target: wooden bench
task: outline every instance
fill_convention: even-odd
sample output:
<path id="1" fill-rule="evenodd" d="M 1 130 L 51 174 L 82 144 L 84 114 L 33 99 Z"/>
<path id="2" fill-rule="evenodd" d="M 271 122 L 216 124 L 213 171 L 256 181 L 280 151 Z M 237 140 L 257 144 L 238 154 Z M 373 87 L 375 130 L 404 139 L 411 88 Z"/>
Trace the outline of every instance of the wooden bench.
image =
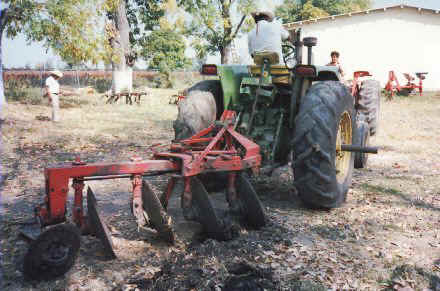
<path id="1" fill-rule="evenodd" d="M 127 92 L 123 92 L 125 93 L 109 94 L 104 95 L 107 99 L 106 104 L 111 104 L 115 103 L 121 98 L 125 97 L 125 104 L 133 105 L 133 103 L 140 105 L 142 95 L 148 96 L 149 92 L 133 92 L 129 93 Z"/>

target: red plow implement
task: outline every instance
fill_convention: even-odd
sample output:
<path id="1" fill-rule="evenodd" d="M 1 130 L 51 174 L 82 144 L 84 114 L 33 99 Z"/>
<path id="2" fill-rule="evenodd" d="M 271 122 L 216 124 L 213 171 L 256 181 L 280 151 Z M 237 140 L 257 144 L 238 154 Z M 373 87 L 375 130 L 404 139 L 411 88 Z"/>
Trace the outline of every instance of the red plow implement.
<path id="1" fill-rule="evenodd" d="M 389 98 L 391 100 L 396 92 L 402 94 L 407 95 L 418 88 L 420 96 L 422 96 L 423 90 L 423 81 L 428 73 L 426 72 L 419 72 L 415 74 L 419 80 L 418 84 L 414 83 L 415 77 L 414 77 L 408 73 L 403 74 L 407 81 L 406 85 L 400 85 L 400 84 L 394 72 L 395 71 L 389 71 L 389 79 L 384 89 L 388 92 Z"/>
<path id="2" fill-rule="evenodd" d="M 148 226 L 158 231 L 158 236 L 170 243 L 175 242 L 172 221 L 166 211 L 168 202 L 179 179 L 183 180 L 184 188 L 180 198 L 184 217 L 189 220 L 194 220 L 202 224 L 204 231 L 208 236 L 221 240 L 231 239 L 229 227 L 217 214 L 212 204 L 207 191 L 200 178 L 200 174 L 222 172 L 227 174 L 226 191 L 226 199 L 229 203 L 230 211 L 243 217 L 250 227 L 257 228 L 264 226 L 266 221 L 264 210 L 256 194 L 245 173 L 246 169 L 258 172 L 261 162 L 258 145 L 235 131 L 236 115 L 234 111 L 225 111 L 221 120 L 188 139 L 172 143 L 166 151 L 155 151 L 151 160 L 136 158 L 124 163 L 85 163 L 77 159 L 74 163 L 45 169 L 46 194 L 43 202 L 35 208 L 35 223 L 22 229 L 22 234 L 33 240 L 25 257 L 24 266 L 25 275 L 31 279 L 46 280 L 62 275 L 70 269 L 74 263 L 80 246 L 80 234 L 92 234 L 101 240 L 104 249 L 109 258 L 114 258 L 118 255 L 114 249 L 110 233 L 99 213 L 98 202 L 91 188 L 87 189 L 87 214 L 84 209 L 83 194 L 86 181 L 96 180 L 130 178 L 132 182 L 131 209 L 139 226 Z M 160 196 L 156 195 L 143 177 L 167 174 L 169 178 L 166 190 Z M 71 211 L 73 224 L 66 223 L 66 209 L 70 180 L 74 193 L 74 201 Z"/>

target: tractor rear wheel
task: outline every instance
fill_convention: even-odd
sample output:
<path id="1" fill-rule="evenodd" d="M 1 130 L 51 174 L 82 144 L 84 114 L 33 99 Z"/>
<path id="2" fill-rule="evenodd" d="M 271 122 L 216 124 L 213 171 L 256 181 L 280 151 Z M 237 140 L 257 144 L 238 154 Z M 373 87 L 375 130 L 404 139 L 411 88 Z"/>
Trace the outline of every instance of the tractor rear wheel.
<path id="1" fill-rule="evenodd" d="M 197 91 L 210 92 L 214 97 L 216 103 L 217 111 L 217 118 L 218 120 L 221 116 L 223 112 L 224 105 L 223 96 L 223 91 L 222 89 L 220 80 L 205 80 L 195 84 L 191 87 L 187 89 L 187 94 L 188 94 L 192 91 Z"/>
<path id="2" fill-rule="evenodd" d="M 350 152 L 339 151 L 341 144 L 352 144 L 355 131 L 355 121 L 353 99 L 347 88 L 342 83 L 333 81 L 326 81 L 313 84 L 301 101 L 298 114 L 295 119 L 295 125 L 292 143 L 293 147 L 294 159 L 292 166 L 294 174 L 295 184 L 301 199 L 307 206 L 314 208 L 330 208 L 339 207 L 345 200 L 348 189 L 351 184 L 354 160 L 354 154 Z"/>
<path id="3" fill-rule="evenodd" d="M 179 110 L 177 119 L 173 123 L 173 125 L 175 140 L 181 140 L 189 138 L 201 130 L 210 126 L 216 119 L 214 115 L 217 110 L 213 94 L 208 91 L 200 91 L 196 90 L 188 93 L 185 97 L 178 105 L 178 110 Z M 202 100 L 204 101 L 197 101 Z"/>
<path id="4" fill-rule="evenodd" d="M 361 85 L 359 94 L 358 111 L 365 115 L 370 131 L 370 135 L 372 136 L 376 134 L 378 130 L 379 121 L 380 105 L 380 101 L 381 89 L 379 81 L 375 80 L 364 80 Z"/>

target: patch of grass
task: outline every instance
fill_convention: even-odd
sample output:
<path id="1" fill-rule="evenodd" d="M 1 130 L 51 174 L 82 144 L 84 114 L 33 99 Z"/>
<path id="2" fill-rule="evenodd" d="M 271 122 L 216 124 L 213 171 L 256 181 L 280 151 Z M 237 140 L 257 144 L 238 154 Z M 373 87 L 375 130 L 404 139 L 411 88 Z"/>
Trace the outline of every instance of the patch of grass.
<path id="1" fill-rule="evenodd" d="M 82 98 L 82 96 L 62 96 L 60 102 L 60 108 L 64 108 L 65 109 L 70 108 L 74 108 L 89 105 L 91 102 L 91 100 L 87 98 Z"/>
<path id="2" fill-rule="evenodd" d="M 387 188 L 380 186 L 363 183 L 363 184 L 360 185 L 362 189 L 366 191 L 379 192 L 385 194 L 398 195 L 402 195 L 403 193 L 395 189 L 391 188 Z"/>
<path id="3" fill-rule="evenodd" d="M 402 264 L 404 265 L 399 265 L 393 269 L 389 279 L 380 282 L 389 288 L 384 290 L 395 290 L 396 285 L 400 287 L 400 288 L 408 286 L 417 290 L 426 290 L 427 287 L 430 290 L 439 290 L 440 286 L 440 278 L 436 275 L 421 268 L 406 264 Z"/>
<path id="4" fill-rule="evenodd" d="M 22 86 L 24 87 L 13 87 L 5 88 L 5 96 L 8 102 L 19 102 L 25 104 L 38 105 L 42 104 L 44 99 L 43 94 L 43 90 L 42 92 L 41 88 L 35 87 L 28 87 Z"/>
<path id="5" fill-rule="evenodd" d="M 336 241 L 344 240 L 348 237 L 354 237 L 354 234 L 347 231 L 347 229 L 344 229 L 336 227 L 323 225 L 319 225 L 312 227 L 312 230 L 317 233 L 322 237 L 328 239 Z"/>
<path id="6" fill-rule="evenodd" d="M 402 192 L 393 188 L 388 188 L 376 185 L 372 185 L 365 183 L 360 185 L 362 189 L 366 191 L 377 192 L 384 194 L 388 194 L 395 197 L 400 198 L 405 201 L 412 206 L 428 209 L 440 211 L 440 208 L 437 207 L 431 204 L 425 202 L 421 200 L 411 198 L 411 195 Z"/>

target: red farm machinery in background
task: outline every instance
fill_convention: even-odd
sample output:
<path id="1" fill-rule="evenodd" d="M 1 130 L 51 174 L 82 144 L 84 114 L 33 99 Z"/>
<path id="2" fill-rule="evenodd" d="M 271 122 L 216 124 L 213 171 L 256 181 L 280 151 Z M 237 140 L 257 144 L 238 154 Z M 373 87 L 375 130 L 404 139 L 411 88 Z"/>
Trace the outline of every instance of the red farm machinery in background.
<path id="1" fill-rule="evenodd" d="M 389 99 L 392 99 L 395 93 L 398 93 L 404 95 L 408 95 L 416 89 L 418 89 L 420 96 L 422 96 L 423 90 L 423 81 L 428 73 L 426 72 L 417 72 L 416 75 L 419 80 L 418 84 L 414 83 L 415 77 L 407 73 L 402 73 L 408 82 L 404 85 L 400 85 L 398 80 L 394 71 L 389 71 L 389 78 L 387 83 L 384 89 L 388 92 Z"/>

